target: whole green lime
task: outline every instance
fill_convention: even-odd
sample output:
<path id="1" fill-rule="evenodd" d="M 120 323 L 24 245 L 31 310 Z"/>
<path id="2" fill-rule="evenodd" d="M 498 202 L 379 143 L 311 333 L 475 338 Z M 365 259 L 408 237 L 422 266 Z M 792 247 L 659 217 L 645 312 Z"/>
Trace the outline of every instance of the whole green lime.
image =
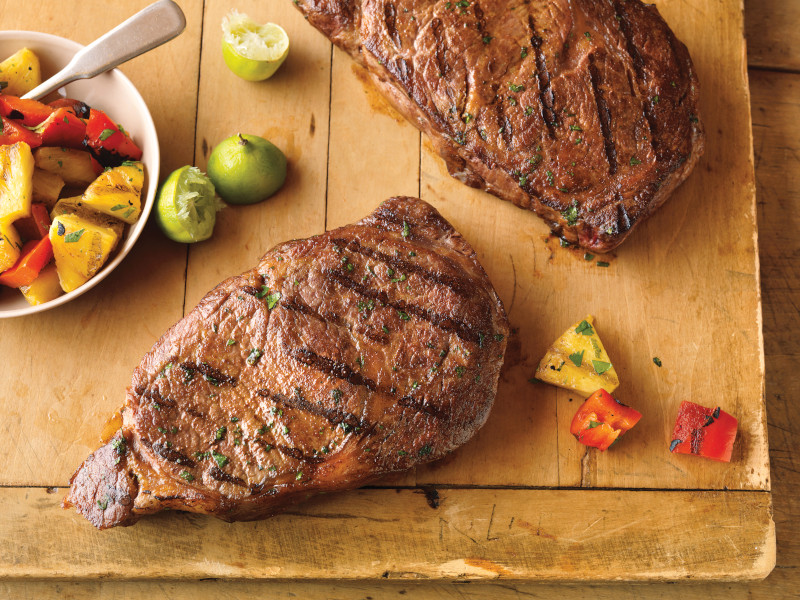
<path id="1" fill-rule="evenodd" d="M 207 172 L 219 195 L 229 204 L 252 204 L 262 201 L 276 193 L 284 184 L 287 171 L 287 160 L 282 151 L 266 139 L 255 135 L 237 134 L 219 143 L 212 151 L 208 161 Z"/>

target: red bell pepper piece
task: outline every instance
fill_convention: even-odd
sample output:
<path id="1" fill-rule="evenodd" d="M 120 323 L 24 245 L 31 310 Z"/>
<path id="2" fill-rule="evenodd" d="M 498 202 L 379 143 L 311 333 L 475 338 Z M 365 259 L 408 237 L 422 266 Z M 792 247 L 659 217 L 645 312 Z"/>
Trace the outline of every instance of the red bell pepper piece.
<path id="1" fill-rule="evenodd" d="M 40 240 L 32 240 L 23 245 L 21 256 L 15 264 L 0 275 L 0 284 L 16 288 L 31 284 L 38 276 L 40 272 L 53 258 L 53 251 L 49 236 L 45 236 Z"/>
<path id="2" fill-rule="evenodd" d="M 52 113 L 54 109 L 47 105 L 35 100 L 27 99 L 22 99 L 15 96 L 0 95 L 0 116 L 15 120 L 21 120 L 24 125 L 30 127 L 38 125 L 46 119 Z"/>
<path id="3" fill-rule="evenodd" d="M 10 145 L 19 142 L 26 142 L 31 148 L 35 148 L 41 145 L 41 137 L 36 133 L 28 129 L 19 122 L 1 116 L 2 122 L 2 133 L 0 133 L 0 145 Z"/>
<path id="4" fill-rule="evenodd" d="M 669 450 L 674 453 L 689 454 L 694 454 L 718 461 L 729 462 L 738 427 L 738 422 L 736 418 L 717 407 L 712 409 L 687 401 L 683 401 L 680 406 Z"/>
<path id="5" fill-rule="evenodd" d="M 65 108 L 78 117 L 84 119 L 88 119 L 90 115 L 90 107 L 82 101 L 70 98 L 58 98 L 47 105 L 55 109 L 61 108 Z"/>
<path id="6" fill-rule="evenodd" d="M 587 398 L 578 410 L 571 423 L 570 432 L 584 445 L 598 448 L 603 452 L 621 435 L 633 427 L 641 418 L 641 413 L 617 401 L 605 389 L 600 389 Z"/>
<path id="7" fill-rule="evenodd" d="M 51 222 L 47 208 L 43 203 L 37 202 L 31 203 L 31 216 L 16 220 L 14 226 L 20 236 L 25 240 L 38 240 L 49 235 L 49 230 Z"/>
<path id="8" fill-rule="evenodd" d="M 57 109 L 34 130 L 41 136 L 42 145 L 67 147 L 77 149 L 82 149 L 86 131 L 86 123 L 76 116 L 70 109 L 61 107 Z"/>
<path id="9" fill-rule="evenodd" d="M 113 159 L 118 159 L 119 163 L 125 160 L 139 160 L 142 156 L 142 150 L 124 133 L 117 126 L 102 110 L 91 109 L 86 128 L 86 142 L 90 148 L 94 150 L 100 161 L 104 162 L 105 155 L 110 153 Z"/>

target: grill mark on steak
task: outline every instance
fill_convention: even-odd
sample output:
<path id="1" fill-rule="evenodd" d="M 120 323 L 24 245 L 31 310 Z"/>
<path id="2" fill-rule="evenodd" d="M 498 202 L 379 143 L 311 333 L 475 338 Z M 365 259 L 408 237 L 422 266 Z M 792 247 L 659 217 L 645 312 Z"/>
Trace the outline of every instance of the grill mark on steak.
<path id="1" fill-rule="evenodd" d="M 513 134 L 512 128 L 509 120 L 505 113 L 505 111 L 502 99 L 499 99 L 495 106 L 497 117 L 497 123 L 499 132 L 500 132 L 506 146 L 510 148 L 513 144 L 512 134 Z"/>
<path id="2" fill-rule="evenodd" d="M 239 291 L 246 293 L 253 296 L 257 298 L 263 292 L 257 288 L 253 286 L 249 285 L 245 285 L 241 287 L 240 286 Z"/>
<path id="3" fill-rule="evenodd" d="M 387 2 L 384 7 L 384 20 L 389 34 L 395 45 L 398 49 L 402 47 L 402 40 L 396 28 L 396 13 L 397 15 L 396 7 L 391 2 Z"/>
<path id="4" fill-rule="evenodd" d="M 180 364 L 181 368 L 188 373 L 195 372 L 199 372 L 211 385 L 229 384 L 233 387 L 237 387 L 238 379 L 228 375 L 204 362 L 198 364 L 188 361 Z"/>
<path id="5" fill-rule="evenodd" d="M 163 396 L 158 390 L 150 389 L 143 386 L 138 386 L 135 391 L 137 395 L 151 400 L 160 405 L 164 404 L 172 407 L 176 405 L 176 401 L 174 399 Z"/>
<path id="6" fill-rule="evenodd" d="M 327 420 L 334 425 L 345 423 L 353 428 L 358 427 L 365 429 L 371 429 L 371 424 L 367 421 L 351 413 L 319 404 L 309 402 L 303 398 L 296 396 L 293 397 L 273 392 L 263 388 L 256 391 L 257 395 L 274 401 L 290 408 L 304 411 Z"/>
<path id="7" fill-rule="evenodd" d="M 391 301 L 385 292 L 371 289 L 351 279 L 342 271 L 323 269 L 322 274 L 327 278 L 363 297 L 378 300 L 385 305 L 428 322 L 432 325 L 445 331 L 454 333 L 463 340 L 478 343 L 480 335 L 468 324 L 458 320 L 406 302 L 402 300 Z"/>
<path id="8" fill-rule="evenodd" d="M 311 350 L 303 347 L 297 348 L 290 348 L 284 345 L 283 348 L 287 354 L 299 362 L 328 375 L 344 380 L 353 385 L 361 387 L 365 387 L 371 391 L 377 391 L 378 386 L 375 382 L 352 369 L 346 364 L 334 361 L 328 358 L 315 353 Z"/>
<path id="9" fill-rule="evenodd" d="M 595 103 L 604 142 L 604 148 L 609 167 L 609 172 L 612 176 L 616 173 L 618 168 L 616 147 L 611 130 L 611 113 L 599 84 L 600 75 L 595 63 L 595 55 L 593 53 L 589 55 L 589 66 L 588 68 L 591 84 L 594 94 Z"/>
<path id="10" fill-rule="evenodd" d="M 553 91 L 551 87 L 551 77 L 547 67 L 546 58 L 542 50 L 543 39 L 537 34 L 536 25 L 532 15 L 528 15 L 528 25 L 531 36 L 531 44 L 535 54 L 536 72 L 537 78 L 539 85 L 539 92 L 541 107 L 541 114 L 548 130 L 549 136 L 552 140 L 555 136 L 554 128 L 558 125 L 558 118 L 554 108 L 555 100 Z"/>
<path id="11" fill-rule="evenodd" d="M 158 442 L 151 442 L 148 438 L 141 437 L 140 440 L 143 445 L 149 448 L 155 453 L 166 460 L 189 468 L 193 468 L 196 466 L 196 462 L 181 452 Z"/>
<path id="12" fill-rule="evenodd" d="M 364 246 L 356 239 L 351 240 L 335 239 L 332 241 L 352 252 L 380 261 L 407 275 L 414 274 L 429 282 L 447 287 L 460 296 L 466 298 L 471 297 L 471 291 L 466 280 L 429 270 L 419 264 L 406 260 L 402 257 L 389 255 L 370 247 Z"/>
<path id="13" fill-rule="evenodd" d="M 442 21 L 438 18 L 434 18 L 431 22 L 431 29 L 435 43 L 435 58 L 440 77 L 446 77 L 449 73 L 450 68 L 446 56 L 446 50 L 444 46 L 444 41 L 442 37 Z"/>
<path id="14" fill-rule="evenodd" d="M 214 465 L 208 471 L 209 476 L 219 482 L 229 483 L 243 487 L 249 487 L 244 480 L 236 476 L 223 472 L 218 466 Z"/>
<path id="15" fill-rule="evenodd" d="M 411 396 L 404 396 L 398 400 L 397 404 L 404 407 L 411 408 L 417 412 L 422 412 L 438 419 L 444 420 L 448 420 L 448 415 L 443 411 L 437 407 L 427 403 L 422 399 L 418 399 Z"/>
<path id="16" fill-rule="evenodd" d="M 299 448 L 282 445 L 278 445 L 277 448 L 280 452 L 296 460 L 307 463 L 311 465 L 317 465 L 325 461 L 324 457 L 316 455 L 310 455 L 306 454 Z"/>

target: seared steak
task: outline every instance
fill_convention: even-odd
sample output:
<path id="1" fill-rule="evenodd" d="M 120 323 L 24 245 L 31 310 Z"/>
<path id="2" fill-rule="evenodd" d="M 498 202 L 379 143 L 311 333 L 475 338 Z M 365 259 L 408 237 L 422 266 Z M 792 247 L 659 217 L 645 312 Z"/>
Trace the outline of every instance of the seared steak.
<path id="1" fill-rule="evenodd" d="M 468 440 L 485 422 L 494 399 L 509 328 L 503 307 L 469 244 L 430 205 L 414 198 L 392 198 L 360 222 L 308 239 L 279 244 L 264 256 L 256 268 L 222 282 L 157 342 L 135 370 L 123 411 L 123 426 L 107 444 L 89 456 L 73 476 L 65 506 L 75 506 L 98 529 L 131 524 L 144 515 L 168 508 L 209 514 L 229 521 L 265 518 L 314 493 L 355 488 L 379 476 L 440 458 Z"/>
<path id="2" fill-rule="evenodd" d="M 601 252 L 612 250 L 688 176 L 703 151 L 703 132 L 698 117 L 698 83 L 687 48 L 675 37 L 654 7 L 635 0 L 495 0 L 447 2 L 440 0 L 295 0 L 308 21 L 370 71 L 379 90 L 413 123 L 427 133 L 453 176 L 474 187 L 481 188 L 539 214 L 557 234 L 588 249 Z"/>

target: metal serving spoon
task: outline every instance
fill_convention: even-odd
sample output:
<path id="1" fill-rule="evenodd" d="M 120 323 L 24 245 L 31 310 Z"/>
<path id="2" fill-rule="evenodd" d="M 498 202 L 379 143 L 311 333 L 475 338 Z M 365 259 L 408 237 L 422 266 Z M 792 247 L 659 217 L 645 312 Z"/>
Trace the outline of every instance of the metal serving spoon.
<path id="1" fill-rule="evenodd" d="M 172 0 L 160 0 L 145 8 L 81 50 L 73 58 L 62 70 L 26 94 L 21 98 L 30 99 L 38 99 L 75 80 L 92 78 L 152 49 L 174 38 L 184 30 L 186 23 L 185 17 L 180 7 Z"/>

